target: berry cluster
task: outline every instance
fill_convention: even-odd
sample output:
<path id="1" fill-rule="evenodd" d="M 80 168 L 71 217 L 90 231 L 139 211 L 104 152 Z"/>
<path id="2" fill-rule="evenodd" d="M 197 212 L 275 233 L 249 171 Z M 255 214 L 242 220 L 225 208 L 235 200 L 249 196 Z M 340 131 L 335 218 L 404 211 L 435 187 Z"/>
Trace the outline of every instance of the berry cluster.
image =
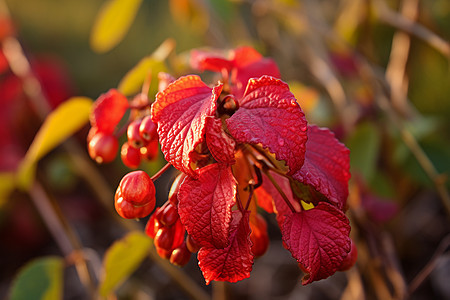
<path id="1" fill-rule="evenodd" d="M 167 202 L 152 213 L 144 230 L 153 239 L 158 255 L 181 267 L 188 262 L 192 253 L 197 253 L 198 262 L 207 284 L 213 280 L 235 282 L 250 276 L 254 259 L 265 254 L 269 245 L 267 224 L 260 212 L 274 213 L 282 234 L 283 244 L 306 274 L 302 282 L 306 284 L 329 277 L 337 271 L 351 267 L 356 261 L 356 249 L 349 236 L 351 224 L 345 215 L 349 177 L 349 150 L 337 140 L 331 131 L 308 123 L 300 106 L 286 83 L 281 80 L 278 68 L 274 61 L 263 57 L 252 48 L 244 47 L 227 52 L 192 51 L 191 66 L 196 70 L 217 72 L 221 77 L 216 85 L 207 85 L 199 75 L 187 75 L 176 79 L 165 73 L 159 75 L 159 91 L 150 107 L 148 99 L 140 93 L 129 105 L 126 98 L 113 89 L 98 99 L 92 113 L 89 149 L 92 158 L 99 162 L 112 161 L 118 148 L 115 129 L 127 109 L 131 109 L 130 120 L 126 125 L 128 141 L 122 146 L 122 160 L 128 166 L 137 167 L 142 157 L 153 158 L 152 146 L 158 148 L 158 138 L 164 158 L 181 172 L 172 185 Z M 123 218 L 141 218 L 149 215 L 154 207 L 154 186 L 151 178 L 141 170 L 127 174 L 122 180 L 116 192 L 115 201 L 116 210 Z"/>
<path id="2" fill-rule="evenodd" d="M 115 159 L 119 147 L 118 136 L 120 136 L 122 130 L 117 130 L 118 124 L 122 119 L 127 110 L 130 110 L 130 118 L 126 125 L 126 131 L 127 141 L 121 146 L 121 158 L 123 163 L 130 168 L 137 168 L 143 159 L 148 160 L 153 160 L 157 155 L 159 147 L 158 142 L 157 127 L 153 122 L 148 114 L 150 105 L 147 98 L 144 93 L 139 94 L 129 103 L 126 97 L 116 90 L 111 88 L 107 93 L 103 94 L 98 98 L 93 107 L 90 120 L 91 126 L 87 139 L 88 143 L 88 150 L 90 157 L 98 163 L 108 163 Z"/>
<path id="3" fill-rule="evenodd" d="M 178 196 L 177 196 L 180 184 L 184 178 L 184 174 L 179 174 L 173 183 L 169 194 L 168 201 L 163 205 L 155 210 L 149 219 L 146 226 L 145 231 L 148 236 L 154 239 L 154 244 L 157 252 L 162 258 L 170 260 L 171 263 L 178 266 L 183 266 L 187 264 L 192 253 L 196 253 L 200 248 L 198 244 L 193 240 L 191 236 L 187 235 L 185 228 L 181 222 L 177 209 L 178 200 Z"/>

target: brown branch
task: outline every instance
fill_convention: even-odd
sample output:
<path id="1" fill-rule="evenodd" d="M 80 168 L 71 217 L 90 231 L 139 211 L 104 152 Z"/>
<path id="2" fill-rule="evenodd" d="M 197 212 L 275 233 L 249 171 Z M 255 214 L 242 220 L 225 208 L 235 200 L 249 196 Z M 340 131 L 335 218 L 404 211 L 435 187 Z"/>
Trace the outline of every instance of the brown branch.
<path id="1" fill-rule="evenodd" d="M 414 278 L 411 282 L 408 288 L 407 293 L 408 296 L 411 296 L 418 287 L 423 283 L 425 279 L 429 276 L 436 266 L 439 258 L 444 254 L 446 250 L 450 245 L 450 235 L 447 235 L 441 242 L 430 260 L 425 266 Z"/>
<path id="2" fill-rule="evenodd" d="M 389 82 L 391 90 L 391 99 L 393 106 L 401 115 L 406 116 L 411 115 L 411 107 L 407 102 L 407 80 L 405 77 L 405 71 L 410 49 L 411 40 L 408 34 L 402 31 L 397 31 L 393 38 L 390 57 L 386 70 L 386 80 Z M 407 19 L 413 21 L 417 18 L 419 0 L 404 0 L 401 4 L 401 14 Z"/>
<path id="3" fill-rule="evenodd" d="M 371 2 L 374 3 L 375 9 L 380 20 L 392 26 L 417 37 L 423 40 L 441 53 L 448 58 L 450 58 L 450 46 L 449 42 L 445 40 L 425 27 L 409 19 L 402 15 L 395 12 L 388 7 L 384 1 L 380 0 L 376 0 Z"/>
<path id="4" fill-rule="evenodd" d="M 41 216 L 43 221 L 60 249 L 66 258 L 70 261 L 74 263 L 80 280 L 89 292 L 92 298 L 95 292 L 94 279 L 87 265 L 86 261 L 83 257 L 80 243 L 70 231 L 74 232 L 68 226 L 67 222 L 63 222 L 57 213 L 46 192 L 42 186 L 36 181 L 29 192 L 31 199 L 36 207 Z"/>

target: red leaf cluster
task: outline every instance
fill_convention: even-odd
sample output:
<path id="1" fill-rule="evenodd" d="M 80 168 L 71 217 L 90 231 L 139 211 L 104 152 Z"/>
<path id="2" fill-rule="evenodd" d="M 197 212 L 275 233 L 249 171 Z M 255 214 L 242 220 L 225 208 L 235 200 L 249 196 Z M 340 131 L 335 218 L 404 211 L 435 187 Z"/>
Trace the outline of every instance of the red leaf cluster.
<path id="1" fill-rule="evenodd" d="M 160 91 L 151 107 L 151 119 L 157 126 L 157 133 L 164 158 L 183 174 L 176 183 L 168 201 L 173 208 L 167 218 L 180 220 L 188 234 L 184 248 L 176 252 L 162 251 L 165 239 L 159 224 L 172 224 L 161 218 L 148 226 L 148 232 L 154 239 L 161 255 L 183 265 L 188 261 L 188 251 L 198 251 L 199 264 L 207 284 L 213 280 L 234 282 L 250 276 L 254 258 L 264 254 L 268 246 L 266 223 L 257 212 L 257 206 L 276 215 L 286 247 L 307 273 L 303 280 L 304 284 L 326 278 L 339 270 L 350 249 L 349 222 L 344 213 L 348 194 L 349 166 L 349 151 L 329 130 L 308 124 L 302 110 L 287 84 L 280 79 L 278 68 L 273 60 L 266 58 L 250 47 L 243 47 L 228 52 L 199 50 L 192 51 L 191 66 L 200 71 L 206 70 L 221 73 L 222 81 L 209 86 L 196 74 L 173 79 L 169 74 L 160 74 Z M 98 127 L 100 120 L 111 118 L 103 107 L 109 107 L 112 100 L 106 96 L 99 100 L 91 121 Z M 116 99 L 113 110 L 116 117 L 127 108 L 127 103 Z M 140 129 L 135 135 L 131 130 L 129 135 L 139 137 Z M 117 124 L 118 120 L 114 119 L 105 123 Z"/>

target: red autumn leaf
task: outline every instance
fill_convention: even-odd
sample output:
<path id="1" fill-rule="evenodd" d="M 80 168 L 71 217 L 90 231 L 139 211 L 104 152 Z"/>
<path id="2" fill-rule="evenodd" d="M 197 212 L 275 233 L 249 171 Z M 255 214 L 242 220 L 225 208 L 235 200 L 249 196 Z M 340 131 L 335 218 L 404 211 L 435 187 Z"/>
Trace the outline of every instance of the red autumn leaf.
<path id="1" fill-rule="evenodd" d="M 199 76 L 191 75 L 180 78 L 171 84 L 163 91 L 158 93 L 155 101 L 152 106 L 152 120 L 158 124 L 158 134 L 160 139 L 161 149 L 166 159 L 176 168 L 192 176 L 197 176 L 195 172 L 192 170 L 191 163 L 195 163 L 194 156 L 195 148 L 204 141 L 206 118 L 214 115 L 216 110 L 216 100 L 222 89 L 222 85 L 211 88 L 201 81 Z"/>
<path id="2" fill-rule="evenodd" d="M 233 62 L 228 59 L 222 51 L 200 50 L 192 50 L 191 53 L 190 63 L 193 68 L 201 71 L 210 70 L 208 71 L 220 72 L 224 69 L 227 70 L 231 70 L 232 66 L 233 66 Z"/>
<path id="3" fill-rule="evenodd" d="M 261 54 L 251 47 L 247 46 L 243 46 L 243 47 L 236 48 L 232 53 L 232 60 L 234 67 L 241 68 L 259 61 L 264 58 Z"/>
<path id="4" fill-rule="evenodd" d="M 203 50 L 195 50 L 191 52 L 191 66 L 195 69 L 202 71 L 207 70 L 217 72 L 221 72 L 230 76 L 232 85 L 231 88 L 233 93 L 238 99 L 242 96 L 250 78 L 259 78 L 260 76 L 267 75 L 279 78 L 281 77 L 279 70 L 275 62 L 269 58 L 265 58 L 253 48 L 246 46 L 227 52 L 223 51 Z"/>
<path id="5" fill-rule="evenodd" d="M 229 166 L 216 163 L 199 169 L 198 178 L 187 177 L 182 184 L 178 193 L 178 212 L 182 222 L 185 226 L 188 234 L 192 236 L 195 241 L 202 246 L 213 246 L 217 248 L 223 248 L 227 246 L 230 231 L 231 213 L 231 207 L 234 205 L 236 196 L 236 181 Z"/>
<path id="6" fill-rule="evenodd" d="M 221 163 L 228 164 L 235 164 L 235 142 L 233 138 L 226 134 L 222 127 L 222 120 L 212 117 L 206 119 L 207 132 L 206 130 L 206 141 L 208 148 L 216 161 Z"/>
<path id="7" fill-rule="evenodd" d="M 296 172 L 292 177 L 305 184 L 313 186 L 316 190 L 322 194 L 334 205 L 340 209 L 344 209 L 348 194 L 348 180 L 350 179 L 349 164 L 349 150 L 333 136 L 335 135 L 326 128 L 320 128 L 316 126 L 308 126 L 308 140 L 306 144 L 306 154 L 304 164 L 300 171 Z"/>
<path id="8" fill-rule="evenodd" d="M 318 280 L 327 278 L 336 272 L 340 266 L 350 250 L 350 240 L 349 235 L 350 229 L 349 222 L 344 213 L 326 202 L 322 202 L 312 209 L 286 215 L 282 231 L 283 240 L 294 258 L 299 262 L 308 273 L 302 280 L 302 284 L 305 285 Z"/>
<path id="9" fill-rule="evenodd" d="M 285 160 L 290 169 L 290 173 L 295 173 L 302 167 L 305 155 L 305 146 L 307 138 L 306 130 L 307 126 L 306 120 L 302 111 L 298 105 L 294 96 L 289 90 L 288 85 L 282 81 L 269 76 L 263 76 L 258 79 L 250 79 L 244 97 L 239 103 L 240 107 L 226 122 L 231 135 L 240 143 L 261 144 L 275 154 L 278 160 Z"/>
<path id="10" fill-rule="evenodd" d="M 213 280 L 222 281 L 235 282 L 249 277 L 252 269 L 253 261 L 253 255 L 251 251 L 249 217 L 249 211 L 242 215 L 241 211 L 233 211 L 232 215 L 232 219 L 230 227 L 230 235 L 227 248 L 219 249 L 212 247 L 203 247 L 199 250 L 198 255 L 199 266 L 202 271 L 207 285 Z"/>
<path id="11" fill-rule="evenodd" d="M 264 75 L 271 76 L 277 78 L 281 78 L 281 76 L 277 64 L 271 58 L 265 58 L 259 53 L 251 47 L 241 47 L 233 50 L 233 62 L 234 68 L 232 71 L 232 80 L 233 84 L 232 88 L 232 92 L 237 98 L 241 98 L 244 92 L 250 78 L 258 78 Z"/>
<path id="12" fill-rule="evenodd" d="M 97 127 L 99 132 L 107 134 L 112 134 L 129 106 L 127 98 L 115 89 L 110 89 L 107 93 L 100 95 L 93 105 L 92 107 L 92 111 L 90 116 L 90 120 L 92 127 Z"/>

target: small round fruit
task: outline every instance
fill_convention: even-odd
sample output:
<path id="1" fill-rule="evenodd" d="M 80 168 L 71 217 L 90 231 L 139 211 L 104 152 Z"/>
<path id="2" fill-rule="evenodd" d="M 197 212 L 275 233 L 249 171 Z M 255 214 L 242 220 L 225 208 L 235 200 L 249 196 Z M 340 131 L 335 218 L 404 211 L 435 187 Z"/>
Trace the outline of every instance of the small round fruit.
<path id="1" fill-rule="evenodd" d="M 157 231 L 160 229 L 160 226 L 155 214 L 156 213 L 153 213 L 147 222 L 145 229 L 145 233 L 151 238 L 154 239 L 155 236 Z"/>
<path id="2" fill-rule="evenodd" d="M 134 169 L 138 167 L 141 161 L 141 155 L 140 150 L 133 147 L 128 143 L 130 142 L 127 142 L 122 145 L 121 150 L 121 158 L 123 163 L 128 167 Z"/>
<path id="3" fill-rule="evenodd" d="M 90 157 L 98 163 L 107 163 L 111 162 L 115 159 L 119 146 L 117 138 L 113 135 L 99 132 L 93 136 L 89 142 L 88 146 L 88 150 Z"/>
<path id="4" fill-rule="evenodd" d="M 157 125 L 152 121 L 151 116 L 147 116 L 143 118 L 139 128 L 139 132 L 142 139 L 148 142 L 157 138 Z"/>
<path id="5" fill-rule="evenodd" d="M 139 132 L 139 128 L 141 123 L 141 120 L 134 120 L 128 125 L 127 132 L 128 143 L 133 147 L 138 149 L 144 146 L 144 141 L 141 136 Z"/>
<path id="6" fill-rule="evenodd" d="M 157 139 L 156 139 L 149 142 L 144 146 L 140 148 L 140 153 L 143 159 L 150 161 L 154 160 L 157 157 L 159 148 L 159 144 Z"/>
<path id="7" fill-rule="evenodd" d="M 169 251 L 155 246 L 156 251 L 159 256 L 164 259 L 169 259 L 171 256 L 172 251 L 170 249 Z"/>
<path id="8" fill-rule="evenodd" d="M 153 182 L 146 172 L 139 170 L 130 172 L 124 176 L 119 184 L 119 189 L 120 189 L 125 200 L 130 202 L 136 205 L 141 205 L 145 204 L 150 203 L 153 208 L 155 207 L 155 187 Z"/>
<path id="9" fill-rule="evenodd" d="M 123 177 L 116 191 L 115 198 L 115 207 L 118 213 L 123 217 L 128 219 L 133 218 L 141 218 L 146 216 L 152 212 L 155 206 L 155 189 L 152 179 L 143 171 L 133 171 Z"/>
<path id="10" fill-rule="evenodd" d="M 186 176 L 184 173 L 180 173 L 175 179 L 172 184 L 170 189 L 168 199 L 171 204 L 175 207 L 177 207 L 178 203 L 178 192 L 181 185 L 181 184 Z"/>
<path id="11" fill-rule="evenodd" d="M 175 207 L 169 202 L 168 202 L 166 206 L 164 208 L 162 213 L 160 217 L 160 222 L 165 226 L 172 226 L 179 218 L 178 212 L 177 211 Z"/>
<path id="12" fill-rule="evenodd" d="M 117 212 L 120 216 L 124 218 L 129 219 L 143 218 L 149 215 L 152 211 L 154 207 L 152 207 L 149 203 L 141 205 L 135 205 L 128 201 L 124 200 L 125 199 L 119 195 L 121 194 L 116 192 L 115 201 L 115 208 Z"/>
<path id="13" fill-rule="evenodd" d="M 172 246 L 174 239 L 174 235 L 175 231 L 174 228 L 166 227 L 162 227 L 157 231 L 154 239 L 154 243 L 156 247 L 169 251 L 173 249 Z"/>
<path id="14" fill-rule="evenodd" d="M 186 243 L 183 242 L 180 246 L 172 251 L 170 258 L 170 262 L 175 265 L 180 266 L 180 267 L 185 265 L 189 262 L 191 255 L 191 253 L 186 246 Z"/>
<path id="15" fill-rule="evenodd" d="M 195 253 L 199 251 L 200 247 L 200 245 L 188 234 L 186 237 L 186 245 L 188 249 L 191 253 Z"/>
<path id="16" fill-rule="evenodd" d="M 338 270 L 341 271 L 345 271 L 350 269 L 356 262 L 358 254 L 357 252 L 357 248 L 352 239 L 351 241 L 351 249 L 347 256 L 344 259 L 341 265 Z"/>

